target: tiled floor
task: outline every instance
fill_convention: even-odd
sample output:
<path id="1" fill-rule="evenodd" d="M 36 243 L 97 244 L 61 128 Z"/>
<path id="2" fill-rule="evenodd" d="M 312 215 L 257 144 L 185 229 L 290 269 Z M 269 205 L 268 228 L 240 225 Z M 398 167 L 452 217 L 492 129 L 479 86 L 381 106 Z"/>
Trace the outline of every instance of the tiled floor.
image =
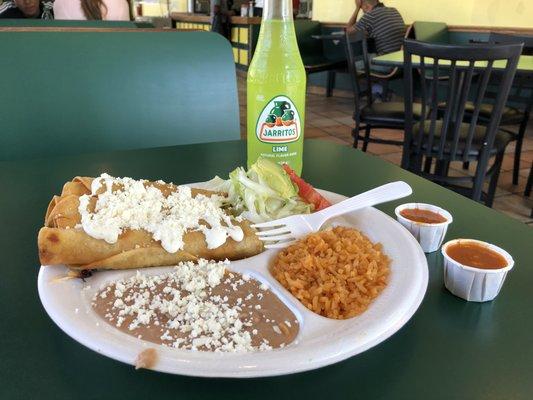
<path id="1" fill-rule="evenodd" d="M 353 99 L 346 97 L 340 97 L 336 96 L 328 98 L 321 94 L 308 93 L 307 99 L 305 137 L 311 139 L 326 140 L 348 146 L 352 146 L 351 130 L 353 125 L 352 115 L 353 111 Z M 516 219 L 533 226 L 533 220 L 530 215 L 533 204 L 533 199 L 524 197 L 523 195 L 530 167 L 533 160 L 533 121 L 530 121 L 522 153 L 521 161 L 520 180 L 517 186 L 511 184 L 514 147 L 514 142 L 508 146 L 501 173 L 499 179 L 494 208 Z M 396 146 L 389 145 L 369 144 L 368 153 L 376 155 L 399 166 L 401 158 L 401 149 Z M 244 78 L 238 77 L 241 120 L 241 137 L 246 138 L 246 87 Z M 373 131 L 373 136 L 390 139 L 401 139 L 401 132 L 390 130 Z M 460 168 L 453 169 L 452 173 L 459 175 L 466 173 Z"/>

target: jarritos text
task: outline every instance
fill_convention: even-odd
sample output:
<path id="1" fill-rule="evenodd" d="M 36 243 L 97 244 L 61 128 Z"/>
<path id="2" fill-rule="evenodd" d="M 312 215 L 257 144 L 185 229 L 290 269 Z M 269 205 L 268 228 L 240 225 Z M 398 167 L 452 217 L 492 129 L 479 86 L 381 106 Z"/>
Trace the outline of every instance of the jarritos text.
<path id="1" fill-rule="evenodd" d="M 263 142 L 270 143 L 287 143 L 297 141 L 300 136 L 300 120 L 297 109 L 289 98 L 285 96 L 277 96 L 266 105 L 259 117 L 256 130 L 258 139 Z"/>

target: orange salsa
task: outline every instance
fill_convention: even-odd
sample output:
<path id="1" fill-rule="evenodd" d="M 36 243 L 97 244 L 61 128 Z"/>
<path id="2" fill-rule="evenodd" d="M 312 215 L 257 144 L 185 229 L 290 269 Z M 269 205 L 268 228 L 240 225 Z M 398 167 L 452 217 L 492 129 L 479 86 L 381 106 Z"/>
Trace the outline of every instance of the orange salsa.
<path id="1" fill-rule="evenodd" d="M 410 209 L 404 209 L 400 211 L 400 215 L 409 220 L 416 222 L 432 224 L 442 223 L 448 221 L 445 217 L 433 211 L 416 208 Z"/>
<path id="2" fill-rule="evenodd" d="M 446 248 L 446 254 L 454 260 L 466 266 L 468 266 L 483 269 L 497 269 L 504 268 L 508 265 L 506 259 L 502 255 L 486 246 L 473 242 L 458 242 L 451 245 Z"/>

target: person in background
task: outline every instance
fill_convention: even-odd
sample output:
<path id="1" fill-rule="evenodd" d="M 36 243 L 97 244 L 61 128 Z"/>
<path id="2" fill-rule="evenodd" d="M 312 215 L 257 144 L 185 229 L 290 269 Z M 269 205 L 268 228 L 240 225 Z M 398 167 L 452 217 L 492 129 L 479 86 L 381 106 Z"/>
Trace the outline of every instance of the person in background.
<path id="1" fill-rule="evenodd" d="M 125 21 L 130 20 L 130 14 L 128 2 L 125 0 L 55 0 L 53 8 L 54 8 L 55 19 L 62 20 L 102 20 Z"/>
<path id="2" fill-rule="evenodd" d="M 387 7 L 382 3 L 377 0 L 355 0 L 356 9 L 350 19 L 346 28 L 347 32 L 358 30 L 364 31 L 367 37 L 374 40 L 375 48 L 375 52 L 369 52 L 369 61 L 376 56 L 400 50 L 402 46 L 406 29 L 404 21 L 397 9 L 391 7 Z M 372 92 L 379 100 L 385 100 L 387 96 L 384 92 L 384 86 L 380 83 L 372 83 Z M 388 75 L 395 69 L 391 67 L 371 65 L 370 66 L 371 73 L 382 75 Z M 356 62 L 356 68 L 360 71 L 364 70 L 365 66 L 363 59 Z M 362 10 L 364 14 L 357 22 L 358 14 Z"/>
<path id="3" fill-rule="evenodd" d="M 366 32 L 367 37 L 374 39 L 377 55 L 380 55 L 400 50 L 402 45 L 406 29 L 404 21 L 397 9 L 392 7 L 387 7 L 382 3 L 377 0 L 355 0 L 356 8 L 347 25 L 347 31 L 360 30 Z M 357 22 L 358 14 L 362 10 L 364 14 Z"/>
<path id="4" fill-rule="evenodd" d="M 211 31 L 216 32 L 229 39 L 230 30 L 229 21 L 229 17 L 234 14 L 232 9 L 233 5 L 233 1 L 229 0 L 211 0 L 210 6 L 211 10 L 210 12 L 211 18 Z"/>
<path id="5" fill-rule="evenodd" d="M 298 14 L 299 14 L 300 0 L 292 0 L 293 8 L 293 16 L 295 19 Z"/>
<path id="6" fill-rule="evenodd" d="M 254 5 L 254 16 L 262 17 L 263 13 L 264 4 L 264 0 L 255 0 Z"/>
<path id="7" fill-rule="evenodd" d="M 9 0 L 11 1 L 6 1 L 0 4 L 0 18 L 9 19 L 29 18 L 38 19 L 54 19 L 53 8 L 53 1 L 33 0 Z"/>

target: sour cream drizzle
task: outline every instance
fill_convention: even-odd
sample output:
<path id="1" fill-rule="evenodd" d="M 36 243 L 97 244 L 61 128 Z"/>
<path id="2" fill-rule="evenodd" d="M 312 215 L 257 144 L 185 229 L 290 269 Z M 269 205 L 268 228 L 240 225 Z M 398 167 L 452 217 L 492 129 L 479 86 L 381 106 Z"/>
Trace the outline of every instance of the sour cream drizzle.
<path id="1" fill-rule="evenodd" d="M 208 249 L 213 249 L 223 245 L 228 237 L 236 241 L 242 241 L 244 237 L 241 227 L 233 225 L 231 218 L 221 210 L 223 197 L 215 195 L 209 197 L 199 194 L 193 198 L 190 187 L 178 186 L 176 190 L 166 197 L 158 188 L 146 184 L 147 180 L 135 180 L 131 178 L 115 178 L 105 173 L 92 181 L 91 194 L 80 196 L 79 212 L 81 216 L 81 228 L 90 236 L 97 239 L 102 239 L 111 244 L 116 243 L 120 234 L 126 229 L 137 230 L 141 229 L 151 233 L 154 240 L 160 241 L 163 248 L 170 253 L 174 253 L 184 248 L 183 235 L 190 230 L 200 231 L 204 234 Z M 92 197 L 97 197 L 94 212 L 87 210 Z M 201 219 L 207 224 L 200 224 Z M 161 180 L 157 183 L 165 184 Z"/>

